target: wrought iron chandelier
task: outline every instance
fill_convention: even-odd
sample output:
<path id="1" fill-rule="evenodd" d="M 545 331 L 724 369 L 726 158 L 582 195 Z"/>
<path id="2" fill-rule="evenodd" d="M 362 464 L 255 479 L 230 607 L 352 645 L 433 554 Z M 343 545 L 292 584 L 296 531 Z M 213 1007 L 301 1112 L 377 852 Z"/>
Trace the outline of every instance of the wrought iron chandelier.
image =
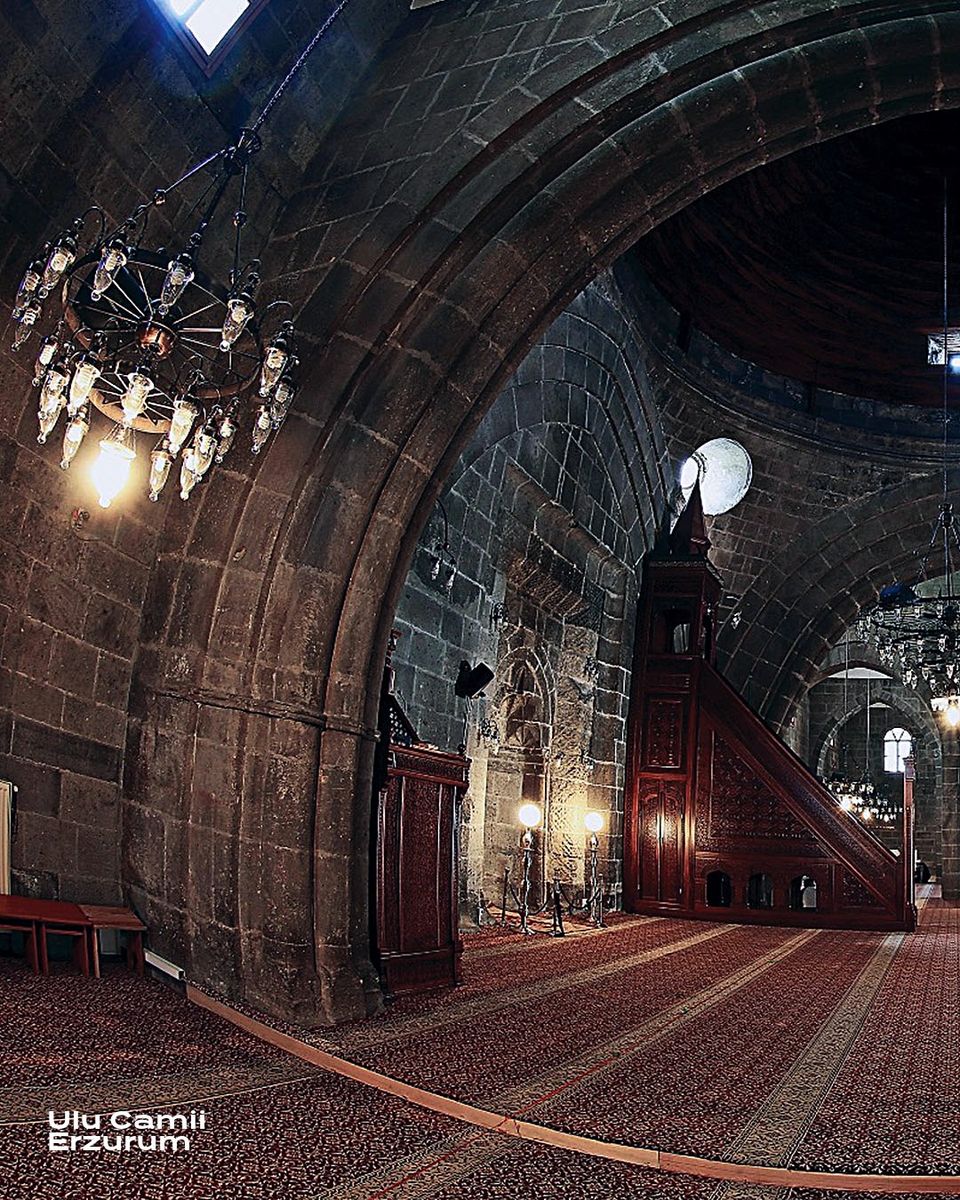
<path id="1" fill-rule="evenodd" d="M 880 590 L 878 606 L 859 623 L 860 635 L 873 641 L 882 660 L 912 689 L 924 684 L 929 690 L 932 711 L 943 714 L 949 726 L 960 726 L 960 599 L 955 590 L 954 575 L 960 561 L 960 533 L 954 508 L 948 498 L 947 461 L 949 355 L 942 358 L 942 409 L 943 431 L 942 462 L 942 498 L 927 547 L 919 561 L 916 580 L 929 579 L 931 563 L 939 560 L 938 573 L 943 581 L 935 595 L 923 595 L 917 590 L 923 583 L 895 582 Z M 942 233 L 943 267 L 943 344 L 947 345 L 948 325 L 948 197 L 946 177 L 944 181 Z"/>
<path id="2" fill-rule="evenodd" d="M 136 433 L 157 438 L 150 454 L 149 496 L 157 502 L 179 455 L 180 496 L 185 501 L 214 464 L 222 463 L 244 422 L 250 424 L 251 450 L 257 455 L 287 416 L 298 387 L 291 303 L 283 299 L 260 303 L 260 260 L 245 258 L 242 242 L 248 175 L 252 159 L 261 148 L 260 131 L 269 114 L 347 2 L 342 0 L 325 20 L 254 121 L 234 143 L 201 160 L 112 228 L 102 207 L 92 205 L 40 251 L 23 274 L 13 306 L 13 350 L 21 350 L 41 327 L 47 327 L 35 358 L 33 384 L 38 390 L 39 444 L 46 442 L 65 413 L 60 466 L 68 470 L 90 428 L 94 410 L 110 422 L 91 472 L 101 507 L 108 507 L 126 483 L 136 456 Z M 177 190 L 203 172 L 209 179 L 190 212 L 198 214 L 192 232 L 171 252 L 148 245 L 148 220 Z M 201 250 L 217 235 L 232 241 L 232 260 L 226 284 L 205 276 L 200 265 Z M 214 224 L 228 193 L 237 196 L 229 233 Z"/>

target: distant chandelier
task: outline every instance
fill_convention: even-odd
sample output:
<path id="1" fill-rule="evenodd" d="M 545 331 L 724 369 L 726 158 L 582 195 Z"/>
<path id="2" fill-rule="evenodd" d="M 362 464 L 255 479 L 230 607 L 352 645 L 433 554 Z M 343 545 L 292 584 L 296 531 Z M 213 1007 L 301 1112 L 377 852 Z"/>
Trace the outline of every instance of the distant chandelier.
<path id="1" fill-rule="evenodd" d="M 851 780 L 846 773 L 847 744 L 842 745 L 842 769 L 832 774 L 828 786 L 842 811 L 850 813 L 868 824 L 872 821 L 876 810 L 877 791 L 869 775 L 870 733 L 870 688 L 868 679 L 866 685 L 864 759 L 864 771 L 860 780 Z M 845 722 L 850 712 L 848 701 L 848 683 L 850 676 L 849 647 L 849 629 L 844 639 L 843 718 Z"/>
<path id="2" fill-rule="evenodd" d="M 158 438 L 150 455 L 149 496 L 157 502 L 179 455 L 180 498 L 187 500 L 195 487 L 227 455 L 242 424 L 251 423 L 251 451 L 257 455 L 284 420 L 296 395 L 298 361 L 293 351 L 292 305 L 284 299 L 260 306 L 260 262 L 244 258 L 242 245 L 248 173 L 252 157 L 262 148 L 258 130 L 325 32 L 346 4 L 344 0 L 328 16 L 251 126 L 244 129 L 235 144 L 219 150 L 155 193 L 112 229 L 101 206 L 91 206 L 42 249 L 24 272 L 14 303 L 14 350 L 21 350 L 41 323 L 49 327 L 36 355 L 33 383 L 38 390 L 39 443 L 45 443 L 66 413 L 60 467 L 68 469 L 90 428 L 93 409 L 113 424 L 102 440 L 92 474 L 101 506 L 108 507 L 127 481 L 136 453 L 136 432 Z M 214 173 L 190 211 L 200 214 L 193 232 L 172 252 L 146 246 L 148 218 L 181 186 L 208 167 Z M 232 242 L 232 261 L 225 285 L 207 277 L 199 267 L 201 248 L 213 233 Z M 211 227 L 229 191 L 237 196 L 229 232 Z"/>
<path id="3" fill-rule="evenodd" d="M 942 466 L 942 498 L 927 547 L 919 563 L 915 578 L 920 581 L 930 577 L 929 563 L 943 555 L 937 571 L 944 581 L 936 596 L 922 596 L 910 582 L 897 581 L 880 590 L 878 607 L 860 622 L 861 635 L 873 638 L 882 661 L 898 674 L 905 687 L 915 688 L 922 683 L 929 691 L 932 710 L 943 715 L 950 726 L 960 726 L 960 597 L 955 592 L 954 574 L 960 562 L 960 533 L 952 504 L 948 499 L 947 463 L 949 350 L 948 303 L 948 198 L 946 176 L 944 182 L 942 230 L 943 274 L 942 354 L 930 358 L 942 367 L 942 409 L 943 431 Z"/>
<path id="4" fill-rule="evenodd" d="M 866 775 L 860 780 L 851 780 L 837 772 L 831 779 L 828 786 L 836 799 L 840 808 L 846 812 L 852 813 L 868 823 L 873 819 L 876 803 L 876 788 Z"/>

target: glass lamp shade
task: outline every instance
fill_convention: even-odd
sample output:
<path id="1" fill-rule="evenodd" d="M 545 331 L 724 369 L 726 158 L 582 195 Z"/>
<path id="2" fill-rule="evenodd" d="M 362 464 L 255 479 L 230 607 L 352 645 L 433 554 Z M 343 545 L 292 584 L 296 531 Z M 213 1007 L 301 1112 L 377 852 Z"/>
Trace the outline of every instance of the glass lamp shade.
<path id="1" fill-rule="evenodd" d="M 101 507 L 107 508 L 122 490 L 128 481 L 132 464 L 136 456 L 133 440 L 133 432 L 128 426 L 118 425 L 99 444 L 99 454 L 91 469 L 91 477 L 98 494 L 98 501 Z"/>
<path id="2" fill-rule="evenodd" d="M 267 397 L 276 386 L 289 360 L 289 354 L 285 339 L 279 335 L 266 349 L 261 370 L 259 391 L 260 397 Z"/>
<path id="3" fill-rule="evenodd" d="M 52 334 L 45 337 L 41 343 L 35 364 L 33 384 L 38 387 L 44 378 L 45 373 L 53 361 L 59 347 L 58 338 Z"/>
<path id="4" fill-rule="evenodd" d="M 15 298 L 12 316 L 16 319 L 20 319 L 26 306 L 33 301 L 41 281 L 41 274 L 43 267 L 41 263 L 35 262 L 28 267 L 22 278 Z"/>
<path id="5" fill-rule="evenodd" d="M 67 234 L 58 239 L 52 248 L 43 273 L 40 289 L 41 296 L 47 296 L 58 284 L 67 270 L 72 266 L 77 256 L 77 242 L 71 235 Z"/>
<path id="6" fill-rule="evenodd" d="M 75 368 L 70 387 L 68 410 L 72 415 L 87 402 L 94 384 L 101 374 L 100 369 L 90 358 L 84 357 Z"/>
<path id="7" fill-rule="evenodd" d="M 145 410 L 148 398 L 153 386 L 153 381 L 149 373 L 142 367 L 130 372 L 127 376 L 127 385 L 121 400 L 125 424 L 131 425 Z"/>
<path id="8" fill-rule="evenodd" d="M 603 818 L 601 814 L 592 810 L 586 814 L 584 818 L 584 824 L 587 830 L 594 834 L 599 833 L 603 826 Z"/>
<path id="9" fill-rule="evenodd" d="M 175 402 L 169 431 L 167 437 L 169 450 L 174 456 L 180 451 L 188 436 L 199 413 L 197 406 L 191 401 L 185 398 L 179 398 Z"/>
<path id="10" fill-rule="evenodd" d="M 518 812 L 518 817 L 522 825 L 529 830 L 537 827 L 540 823 L 542 818 L 542 814 L 538 805 L 532 803 L 528 803 L 521 806 Z"/>
<path id="11" fill-rule="evenodd" d="M 148 485 L 150 501 L 157 502 L 166 483 L 174 460 L 166 444 L 162 442 L 152 451 Z"/>
<path id="12" fill-rule="evenodd" d="M 221 463 L 224 459 L 232 446 L 237 432 L 237 426 L 230 416 L 224 416 L 220 422 L 218 429 L 218 443 L 215 458 L 216 463 Z"/>
<path id="13" fill-rule="evenodd" d="M 20 314 L 12 345 L 13 350 L 19 350 L 28 339 L 41 311 L 39 304 L 34 302 L 30 302 L 25 305 Z"/>
<path id="14" fill-rule="evenodd" d="M 159 308 L 160 314 L 165 314 L 177 303 L 187 286 L 193 281 L 195 274 L 192 257 L 185 251 L 175 259 L 169 262 L 166 276 L 162 285 Z"/>
<path id="15" fill-rule="evenodd" d="M 115 238 L 103 248 L 99 262 L 94 275 L 93 285 L 91 291 L 91 297 L 95 302 L 112 286 L 120 270 L 126 265 L 128 258 L 125 247 L 119 238 Z"/>
<path id="16" fill-rule="evenodd" d="M 227 314 L 223 323 L 220 347 L 221 351 L 229 351 L 253 316 L 254 310 L 252 302 L 249 296 L 244 294 L 227 299 Z"/>
<path id="17" fill-rule="evenodd" d="M 64 435 L 60 467 L 64 470 L 68 469 L 89 429 L 89 408 L 84 404 L 71 418 L 67 425 Z"/>

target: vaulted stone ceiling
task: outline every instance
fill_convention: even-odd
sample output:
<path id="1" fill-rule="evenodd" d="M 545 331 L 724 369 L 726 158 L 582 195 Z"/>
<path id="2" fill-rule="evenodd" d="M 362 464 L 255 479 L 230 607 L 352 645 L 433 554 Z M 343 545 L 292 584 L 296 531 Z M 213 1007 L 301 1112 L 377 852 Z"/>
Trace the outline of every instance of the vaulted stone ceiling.
<path id="1" fill-rule="evenodd" d="M 941 222 L 944 163 L 956 173 L 955 151 L 960 125 L 956 111 L 901 119 L 818 145 L 761 167 L 712 193 L 655 230 L 638 245 L 634 254 L 667 298 L 711 339 L 762 367 L 830 390 L 897 403 L 939 405 L 942 401 L 942 373 L 927 366 L 925 330 L 942 324 Z M 960 323 L 960 173 L 952 177 L 951 324 Z M 960 404 L 960 382 L 951 387 L 950 404 Z"/>

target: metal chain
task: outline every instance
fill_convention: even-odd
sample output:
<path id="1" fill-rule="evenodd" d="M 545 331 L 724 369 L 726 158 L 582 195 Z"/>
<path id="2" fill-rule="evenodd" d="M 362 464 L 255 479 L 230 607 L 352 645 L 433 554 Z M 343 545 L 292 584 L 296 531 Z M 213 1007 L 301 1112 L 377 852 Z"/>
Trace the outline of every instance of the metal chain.
<path id="1" fill-rule="evenodd" d="M 346 6 L 349 0 L 340 0 L 319 28 L 314 36 L 299 56 L 286 76 L 278 86 L 249 130 L 250 134 L 256 134 L 266 120 L 273 108 L 280 99 L 289 85 L 302 68 L 307 59 L 321 39 Z"/>

